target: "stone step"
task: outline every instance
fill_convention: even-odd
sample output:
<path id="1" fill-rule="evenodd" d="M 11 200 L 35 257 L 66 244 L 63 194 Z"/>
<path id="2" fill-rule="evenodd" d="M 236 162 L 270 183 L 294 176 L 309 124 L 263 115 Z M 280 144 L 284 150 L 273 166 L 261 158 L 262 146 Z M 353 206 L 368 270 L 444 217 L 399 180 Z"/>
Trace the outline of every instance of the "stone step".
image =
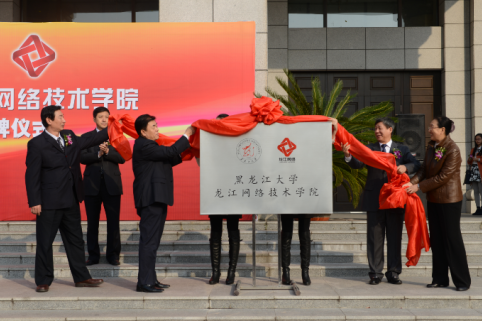
<path id="1" fill-rule="evenodd" d="M 161 310 L 157 309 L 147 308 L 143 309 L 93 310 L 68 309 L 64 310 L 4 310 L 0 316 L 0 320 L 23 321 L 116 321 L 173 321 L 237 321 L 241 320 L 258 321 L 298 321 L 302 320 L 347 321 L 375 320 L 380 321 L 415 321 L 452 320 L 457 321 L 482 320 L 482 314 L 479 310 L 471 309 L 464 310 L 460 309 L 371 309 L 333 308 L 319 309 L 315 308 L 305 309 L 284 309 L 280 308 L 272 309 L 165 309 Z"/>
<path id="2" fill-rule="evenodd" d="M 311 233 L 311 239 L 315 241 L 366 241 L 366 231 L 329 231 L 313 230 Z M 210 230 L 204 231 L 164 231 L 162 238 L 163 241 L 207 241 L 210 237 Z M 36 242 L 36 234 L 31 232 L 12 232 L 0 232 L 0 244 L 4 242 L 13 242 L 17 241 L 26 242 Z M 260 241 L 270 240 L 275 242 L 278 238 L 278 231 L 256 231 L 256 239 Z M 122 231 L 120 234 L 121 241 L 126 242 L 139 241 L 140 235 L 140 231 Z M 464 241 L 482 241 L 482 230 L 480 231 L 463 231 L 462 234 Z M 242 240 L 252 240 L 252 231 L 246 231 L 242 230 L 240 234 Z M 100 241 L 107 241 L 107 232 L 101 230 L 98 235 Z M 62 242 L 60 233 L 58 233 L 53 241 Z M 402 240 L 408 241 L 408 234 L 402 233 Z M 225 230 L 222 237 L 224 240 L 228 240 L 228 234 Z M 84 242 L 88 239 L 85 231 L 83 234 Z M 292 239 L 299 240 L 298 235 L 294 234 Z"/>
<path id="3" fill-rule="evenodd" d="M 314 231 L 366 231 L 366 220 L 332 220 L 328 221 L 312 221 L 310 229 Z M 167 221 L 165 225 L 165 231 L 197 231 L 210 230 L 210 226 L 209 221 Z M 35 232 L 36 221 L 13 221 L 7 222 L 0 222 L 0 232 L 15 232 L 19 231 L 28 232 Z M 474 217 L 469 220 L 461 220 L 461 231 L 478 231 L 482 230 L 482 217 L 479 219 Z M 259 221 L 256 225 L 256 230 L 261 231 L 277 231 L 277 221 Z M 138 227 L 139 221 L 120 221 L 120 229 L 123 231 L 139 231 Z M 252 228 L 252 223 L 248 221 L 240 221 L 239 226 L 240 230 L 250 231 Z M 101 221 L 99 225 L 99 231 L 107 231 L 107 226 L 105 221 Z M 82 226 L 84 233 L 87 229 L 87 222 L 83 221 Z M 294 230 L 297 231 L 298 222 L 294 221 Z M 226 222 L 224 222 L 224 231 L 227 231 Z"/>
<path id="4" fill-rule="evenodd" d="M 228 286 L 221 283 L 213 286 L 208 284 L 208 278 L 172 278 L 158 279 L 164 283 L 170 284 L 171 288 L 162 293 L 140 293 L 134 291 L 138 278 L 107 278 L 99 288 L 75 288 L 71 279 L 55 279 L 48 293 L 36 293 L 33 279 L 12 280 L 0 279 L 0 303 L 1 317 L 28 311 L 39 311 L 39 318 L 53 310 L 76 310 L 80 312 L 86 312 L 85 317 L 96 317 L 102 314 L 92 315 L 93 311 L 111 316 L 111 320 L 122 320 L 115 317 L 121 317 L 120 312 L 128 313 L 137 310 L 157 311 L 159 314 L 155 320 L 165 320 L 164 315 L 174 318 L 173 311 L 203 310 L 222 310 L 233 313 L 229 320 L 252 320 L 250 311 L 259 314 L 254 320 L 264 320 L 262 311 L 257 310 L 272 311 L 278 309 L 287 309 L 279 312 L 280 320 L 289 320 L 310 310 L 314 313 L 308 319 L 325 320 L 324 316 L 339 316 L 338 320 L 367 320 L 384 320 L 383 316 L 387 317 L 396 316 L 400 320 L 433 320 L 443 316 L 442 320 L 453 320 L 463 316 L 467 320 L 480 320 L 482 303 L 482 278 L 473 280 L 471 289 L 466 292 L 456 292 L 453 287 L 438 289 L 427 289 L 424 284 L 431 281 L 431 277 L 415 277 L 403 276 L 404 284 L 395 286 L 384 281 L 376 286 L 367 285 L 367 276 L 360 278 L 312 277 L 312 286 L 299 285 L 301 296 L 295 296 L 291 290 L 242 290 L 239 296 L 233 296 L 233 286 Z M 257 280 L 257 286 L 276 285 L 276 280 L 261 278 Z M 251 285 L 250 278 L 237 278 L 245 285 Z M 64 318 L 77 316 L 63 314 Z M 180 311 L 179 316 L 187 316 Z M 295 281 L 301 281 L 296 276 Z M 300 317 L 295 320 L 305 320 Z"/>
<path id="5" fill-rule="evenodd" d="M 311 253 L 311 264 L 322 263 L 368 263 L 366 251 L 354 251 L 350 252 L 313 250 Z M 184 264 L 210 263 L 210 252 L 206 251 L 167 251 L 167 252 L 157 252 L 157 263 Z M 0 265 L 20 265 L 25 264 L 29 265 L 35 263 L 35 253 L 27 252 L 13 252 L 11 253 L 0 253 Z M 257 251 L 256 256 L 257 263 L 278 263 L 278 251 Z M 131 264 L 138 263 L 138 252 L 121 252 L 119 262 Z M 467 259 L 469 264 L 482 264 L 482 251 L 467 252 Z M 252 264 L 252 251 L 240 251 L 238 262 Z M 53 257 L 55 264 L 68 264 L 66 253 L 54 253 Z M 419 263 L 432 263 L 432 253 L 430 252 L 422 252 Z M 291 251 L 291 262 L 298 265 L 301 262 L 300 251 Z M 221 263 L 229 263 L 229 252 L 223 251 L 221 255 Z M 100 263 L 108 264 L 105 253 L 101 253 Z M 404 252 L 402 255 L 402 261 L 406 260 Z M 386 252 L 385 254 L 385 262 L 387 261 Z M 88 257 L 87 251 L 85 256 Z"/>
<path id="6" fill-rule="evenodd" d="M 317 277 L 356 277 L 367 276 L 369 271 L 368 264 L 364 263 L 319 263 L 310 265 L 310 275 Z M 207 263 L 185 264 L 156 263 L 156 272 L 159 277 L 206 277 L 211 276 L 211 264 Z M 133 277 L 138 275 L 138 264 L 133 263 L 127 264 L 126 263 L 119 266 L 113 266 L 109 264 L 99 264 L 88 267 L 93 278 L 114 277 Z M 0 278 L 30 278 L 34 277 L 34 264 L 23 264 L 21 265 L 4 265 L 0 266 Z M 419 263 L 417 266 L 403 269 L 403 276 L 423 276 L 430 277 L 432 274 L 432 264 L 428 263 Z M 256 268 L 256 275 L 262 277 L 277 277 L 278 273 L 278 264 L 274 263 L 257 263 Z M 54 269 L 54 275 L 58 278 L 63 278 L 72 277 L 68 264 L 55 264 Z M 239 263 L 237 266 L 236 274 L 243 277 L 248 277 L 252 276 L 252 265 L 247 263 Z M 474 264 L 469 266 L 470 274 L 474 278 L 482 277 L 482 265 Z M 297 263 L 290 266 L 292 278 L 301 275 L 300 267 Z M 228 267 L 228 263 L 221 264 L 222 275 L 226 274 Z"/>
<path id="7" fill-rule="evenodd" d="M 311 250 L 340 251 L 366 251 L 366 242 L 354 241 L 311 241 Z M 169 251 L 209 251 L 209 241 L 161 241 L 158 250 L 162 252 Z M 35 253 L 36 249 L 36 242 L 0 242 L 0 253 L 21 252 L 31 252 Z M 256 241 L 256 251 L 277 251 L 277 241 Z M 468 252 L 478 251 L 482 249 L 482 241 L 464 241 L 465 247 Z M 122 252 L 133 252 L 138 251 L 138 242 L 126 241 L 128 242 L 121 242 Z M 241 241 L 240 251 L 252 251 L 252 241 Z M 65 252 L 65 248 L 61 242 L 53 242 L 53 252 Z M 292 240 L 292 251 L 299 251 L 299 241 Z M 222 251 L 229 251 L 229 245 L 228 241 L 222 241 Z M 100 249 L 101 253 L 106 251 L 106 242 L 99 242 Z M 406 250 L 408 242 L 402 242 L 402 251 Z"/>

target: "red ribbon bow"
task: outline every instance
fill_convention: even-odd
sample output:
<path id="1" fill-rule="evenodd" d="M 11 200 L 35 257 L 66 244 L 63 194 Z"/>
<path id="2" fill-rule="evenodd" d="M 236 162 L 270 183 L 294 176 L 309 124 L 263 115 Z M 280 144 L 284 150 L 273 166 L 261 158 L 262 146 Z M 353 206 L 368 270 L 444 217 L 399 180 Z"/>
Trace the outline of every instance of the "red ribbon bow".
<path id="1" fill-rule="evenodd" d="M 274 123 L 282 116 L 283 116 L 283 112 L 279 103 L 280 100 L 274 101 L 270 98 L 264 96 L 260 98 L 254 98 L 250 106 L 251 108 L 251 115 L 256 117 L 256 121 L 265 123 L 266 125 L 270 125 Z"/>

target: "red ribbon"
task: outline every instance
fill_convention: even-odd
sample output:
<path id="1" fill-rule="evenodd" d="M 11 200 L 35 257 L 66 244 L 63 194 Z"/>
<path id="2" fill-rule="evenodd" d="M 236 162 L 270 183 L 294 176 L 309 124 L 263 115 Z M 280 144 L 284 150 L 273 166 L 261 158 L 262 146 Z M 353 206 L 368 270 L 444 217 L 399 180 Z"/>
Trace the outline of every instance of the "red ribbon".
<path id="1" fill-rule="evenodd" d="M 406 266 L 413 266 L 418 263 L 422 248 L 429 252 L 430 243 L 425 214 L 420 198 L 415 194 L 409 194 L 401 187 L 410 180 L 406 174 L 398 174 L 394 155 L 386 153 L 372 151 L 360 142 L 340 125 L 338 125 L 338 131 L 335 138 L 335 148 L 340 151 L 342 142 L 351 144 L 350 152 L 353 156 L 367 165 L 387 171 L 388 181 L 383 187 L 380 193 L 380 209 L 402 208 L 406 207 L 405 222 L 409 239 L 406 255 L 408 261 Z M 190 138 L 191 148 L 182 155 L 184 160 L 190 159 L 194 156 L 199 158 L 200 140 L 200 129 L 214 134 L 228 136 L 238 136 L 248 132 L 261 122 L 267 125 L 275 123 L 288 124 L 303 122 L 320 122 L 329 121 L 329 117 L 313 115 L 293 116 L 284 116 L 279 102 L 266 97 L 252 99 L 251 112 L 235 115 L 219 120 L 198 120 L 191 125 L 199 130 Z M 123 132 L 134 138 L 138 137 L 134 127 L 134 119 L 129 115 L 110 115 L 109 120 L 109 135 L 111 143 L 125 159 L 129 160 L 132 156 L 129 142 Z M 157 144 L 170 146 L 177 140 L 161 134 Z M 118 123 L 119 118 L 123 121 L 122 125 Z"/>

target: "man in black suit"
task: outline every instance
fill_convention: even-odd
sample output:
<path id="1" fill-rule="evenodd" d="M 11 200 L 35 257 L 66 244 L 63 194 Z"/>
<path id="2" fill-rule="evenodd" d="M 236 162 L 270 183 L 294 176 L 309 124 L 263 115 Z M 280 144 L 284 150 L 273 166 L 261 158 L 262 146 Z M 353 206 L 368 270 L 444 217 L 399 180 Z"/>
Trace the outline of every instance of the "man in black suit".
<path id="1" fill-rule="evenodd" d="M 107 221 L 107 240 L 106 257 L 108 262 L 112 265 L 120 265 L 119 258 L 121 247 L 119 222 L 120 218 L 121 195 L 123 194 L 121 175 L 119 168 L 119 164 L 124 164 L 125 160 L 107 141 L 99 146 L 91 147 L 82 151 L 80 160 L 82 164 L 87 165 L 84 172 L 85 205 L 88 223 L 87 234 L 87 244 L 89 257 L 86 263 L 88 265 L 98 264 L 100 259 L 100 250 L 98 240 L 98 235 L 99 221 L 102 203 L 103 203 Z M 96 124 L 96 129 L 81 135 L 85 138 L 96 134 L 107 127 L 110 114 L 109 110 L 104 107 L 98 107 L 93 110 L 94 121 Z"/>
<path id="2" fill-rule="evenodd" d="M 173 206 L 173 174 L 172 167 L 182 163 L 180 154 L 190 147 L 188 139 L 196 130 L 189 126 L 182 137 L 169 147 L 157 145 L 156 141 L 159 137 L 158 128 L 154 116 L 145 114 L 138 117 L 135 122 L 135 129 L 139 136 L 134 145 L 132 161 L 135 178 L 133 186 L 135 206 L 140 217 L 139 268 L 137 292 L 161 292 L 170 285 L 160 283 L 157 279 L 155 270 L 156 256 L 162 235 L 167 214 L 167 206 Z"/>
<path id="3" fill-rule="evenodd" d="M 85 263 L 85 252 L 81 226 L 81 221 L 79 203 L 83 201 L 84 197 L 80 167 L 80 156 L 81 150 L 100 144 L 108 139 L 107 128 L 89 137 L 77 137 L 72 130 L 64 130 L 65 120 L 60 106 L 47 106 L 41 110 L 41 119 L 45 129 L 43 133 L 29 141 L 26 162 L 27 169 L 25 175 L 26 186 L 29 206 L 33 214 L 37 215 L 36 228 L 37 247 L 35 265 L 35 281 L 37 285 L 37 292 L 47 292 L 54 277 L 52 244 L 59 228 L 76 287 L 91 287 L 98 286 L 104 281 L 100 279 L 92 279 Z"/>
<path id="4" fill-rule="evenodd" d="M 384 184 L 388 182 L 386 172 L 382 170 L 367 166 L 368 172 L 363 198 L 363 210 L 367 211 L 367 253 L 370 271 L 369 273 L 370 279 L 369 284 L 376 285 L 380 283 L 383 276 L 382 272 L 384 265 L 384 250 L 385 232 L 387 237 L 387 271 L 385 274 L 389 283 L 396 284 L 403 284 L 398 275 L 402 273 L 401 248 L 401 244 L 405 209 L 397 208 L 398 209 L 379 210 L 379 197 L 380 191 Z M 380 151 L 394 154 L 396 158 L 396 162 L 399 174 L 411 174 L 417 172 L 420 167 L 419 161 L 415 159 L 406 146 L 393 142 L 391 136 L 395 126 L 394 122 L 388 118 L 382 118 L 375 121 L 375 133 L 378 143 L 369 144 L 367 147 L 374 151 Z M 360 169 L 366 165 L 349 154 L 350 145 L 346 144 L 341 146 L 345 155 L 345 160 L 349 166 L 355 169 Z"/>

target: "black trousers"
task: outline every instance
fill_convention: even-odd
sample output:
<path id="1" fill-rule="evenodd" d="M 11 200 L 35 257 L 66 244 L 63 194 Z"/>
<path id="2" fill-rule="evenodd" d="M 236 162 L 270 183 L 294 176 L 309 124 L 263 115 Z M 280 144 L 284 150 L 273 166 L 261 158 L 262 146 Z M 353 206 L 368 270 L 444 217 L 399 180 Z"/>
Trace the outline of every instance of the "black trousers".
<path id="1" fill-rule="evenodd" d="M 310 230 L 311 217 L 307 215 L 281 215 L 282 232 L 283 231 L 293 233 L 294 219 L 294 218 L 298 217 L 298 233 L 301 234 L 305 232 L 309 232 Z"/>
<path id="2" fill-rule="evenodd" d="M 79 203 L 76 201 L 70 208 L 51 210 L 42 210 L 36 221 L 36 233 L 37 245 L 35 263 L 35 279 L 36 285 L 51 285 L 54 278 L 54 269 L 52 244 L 59 228 L 73 278 L 76 283 L 92 278 L 85 264 L 85 252 L 83 236 L 81 226 L 81 219 Z"/>
<path id="3" fill-rule="evenodd" d="M 167 215 L 167 204 L 161 203 L 155 203 L 146 207 L 138 208 L 137 212 L 140 217 L 140 222 L 139 226 L 140 230 L 139 253 L 139 262 L 138 285 L 153 285 L 157 279 L 155 268 L 157 252 L 163 232 L 164 227 Z"/>
<path id="4" fill-rule="evenodd" d="M 432 277 L 434 283 L 449 285 L 448 271 L 449 267 L 453 283 L 458 287 L 468 287 L 472 284 L 468 266 L 465 248 L 460 228 L 460 223 L 462 202 L 442 204 L 428 202 L 428 213 L 430 237 L 432 252 L 432 262 L 433 270 Z"/>
<path id="5" fill-rule="evenodd" d="M 100 260 L 100 251 L 98 239 L 100 214 L 102 203 L 106 214 L 107 224 L 107 240 L 106 257 L 109 262 L 111 262 L 119 259 L 121 249 L 120 230 L 120 215 L 121 195 L 109 195 L 105 183 L 104 179 L 101 179 L 101 183 L 98 196 L 85 196 L 85 205 L 87 216 L 88 225 L 87 232 L 87 244 L 89 256 L 89 260 L 96 262 Z"/>
<path id="6" fill-rule="evenodd" d="M 210 215 L 210 219 L 211 233 L 217 233 L 221 234 L 222 233 L 223 225 L 223 216 L 220 216 Z M 227 223 L 227 227 L 228 231 L 238 231 L 239 227 L 239 218 L 236 214 L 236 216 L 228 216 L 226 217 Z"/>
<path id="7" fill-rule="evenodd" d="M 404 217 L 405 209 L 392 209 L 388 210 L 367 211 L 367 254 L 369 265 L 369 275 L 371 278 L 376 277 L 383 278 L 384 258 L 384 253 L 385 233 L 387 240 L 387 271 L 385 274 L 387 278 L 395 277 L 402 273 L 401 247 Z"/>

